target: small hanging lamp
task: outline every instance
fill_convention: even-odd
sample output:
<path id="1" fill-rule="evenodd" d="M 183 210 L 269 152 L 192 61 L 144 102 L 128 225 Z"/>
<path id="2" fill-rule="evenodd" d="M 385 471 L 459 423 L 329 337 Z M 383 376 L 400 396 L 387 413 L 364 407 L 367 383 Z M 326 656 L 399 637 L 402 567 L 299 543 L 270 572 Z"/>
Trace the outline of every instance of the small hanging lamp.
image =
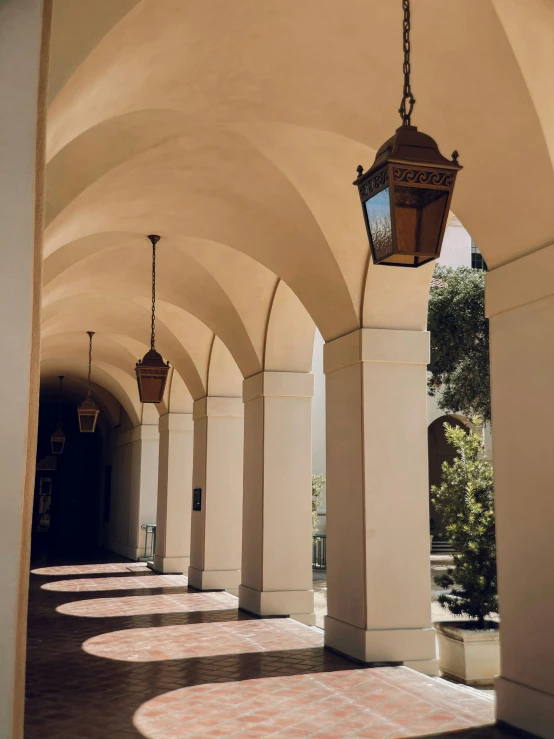
<path id="1" fill-rule="evenodd" d="M 162 357 L 155 349 L 155 305 L 156 257 L 156 245 L 161 237 L 157 235 L 148 235 L 152 245 L 152 307 L 151 330 L 151 347 L 142 360 L 138 361 L 136 365 L 136 374 L 140 399 L 140 403 L 152 403 L 157 404 L 162 402 L 169 369 L 169 363 L 165 363 Z"/>
<path id="2" fill-rule="evenodd" d="M 457 162 L 458 152 L 453 152 L 451 161 L 442 156 L 435 141 L 411 125 L 411 116 L 415 102 L 411 89 L 410 34 L 411 29 L 410 0 L 403 0 L 404 91 L 399 111 L 402 121 L 394 136 L 382 145 L 371 168 L 364 174 L 362 165 L 357 168 L 358 177 L 353 184 L 358 187 L 369 242 L 374 263 L 406 267 L 417 267 L 439 257 L 457 172 L 462 168 Z"/>
<path id="3" fill-rule="evenodd" d="M 59 376 L 60 384 L 59 404 L 57 428 L 51 435 L 51 446 L 52 454 L 59 455 L 63 453 L 66 438 L 62 428 L 62 414 L 63 392 L 63 382 L 64 376 Z"/>
<path id="4" fill-rule="evenodd" d="M 92 355 L 92 339 L 95 332 L 88 330 L 89 340 L 89 354 L 88 377 L 88 392 L 87 397 L 78 408 L 78 416 L 80 429 L 81 433 L 94 433 L 98 417 L 100 412 L 91 397 L 91 377 Z"/>

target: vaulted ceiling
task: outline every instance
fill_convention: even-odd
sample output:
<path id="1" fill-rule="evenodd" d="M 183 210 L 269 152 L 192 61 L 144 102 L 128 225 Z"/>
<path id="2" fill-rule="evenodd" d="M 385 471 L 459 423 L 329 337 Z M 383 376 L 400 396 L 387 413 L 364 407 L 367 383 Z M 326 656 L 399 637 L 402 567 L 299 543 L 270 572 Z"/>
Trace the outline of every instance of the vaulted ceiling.
<path id="1" fill-rule="evenodd" d="M 395 131 L 401 90 L 401 3 L 390 0 L 206 0 L 54 0 L 47 138 L 47 220 L 44 251 L 43 376 L 86 373 L 87 330 L 96 330 L 94 380 L 114 395 L 137 423 L 142 414 L 134 381 L 134 362 L 149 348 L 150 248 L 146 233 L 162 235 L 158 251 L 158 346 L 175 370 L 165 410 L 189 411 L 193 400 L 207 394 L 240 395 L 242 378 L 266 370 L 310 371 L 314 326 L 330 341 L 361 326 L 424 329 L 432 265 L 418 270 L 389 270 L 371 265 L 356 190 L 351 185 L 358 164 L 370 165 L 376 148 Z M 452 206 L 493 268 L 554 241 L 554 108 L 548 71 L 554 67 L 554 2 L 544 0 L 419 0 L 412 5 L 414 124 L 436 138 L 444 155 L 457 148 L 463 167 Z"/>

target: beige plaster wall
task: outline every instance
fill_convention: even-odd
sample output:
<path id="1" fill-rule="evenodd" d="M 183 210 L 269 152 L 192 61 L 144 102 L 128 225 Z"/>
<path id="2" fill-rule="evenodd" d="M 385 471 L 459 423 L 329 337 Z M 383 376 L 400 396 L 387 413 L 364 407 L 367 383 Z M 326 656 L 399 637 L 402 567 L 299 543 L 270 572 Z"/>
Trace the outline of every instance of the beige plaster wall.
<path id="1" fill-rule="evenodd" d="M 0 515 L 5 524 L 0 546 L 2 565 L 0 569 L 0 634 L 0 736 L 17 739 L 23 736 L 23 721 L 27 596 L 32 506 L 34 485 L 37 417 L 38 412 L 40 295 L 43 212 L 45 99 L 51 4 L 40 0 L 7 0 L 0 5 L 0 96 L 5 105 L 0 120 L 0 158 L 4 175 L 0 189 L 0 218 L 3 233 L 2 266 L 0 273 L 0 294 L 2 298 L 2 315 L 0 332 L 3 347 L 9 360 L 4 365 L 0 411 L 0 464 L 3 471 L 3 485 L 0 494 Z"/>

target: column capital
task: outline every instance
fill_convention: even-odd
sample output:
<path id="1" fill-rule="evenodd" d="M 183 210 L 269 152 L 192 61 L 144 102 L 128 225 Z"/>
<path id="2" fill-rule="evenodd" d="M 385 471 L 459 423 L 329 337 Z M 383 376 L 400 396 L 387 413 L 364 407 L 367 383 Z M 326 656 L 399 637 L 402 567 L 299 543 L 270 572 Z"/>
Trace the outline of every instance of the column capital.
<path id="1" fill-rule="evenodd" d="M 553 244 L 504 265 L 486 274 L 485 313 L 489 318 L 503 312 L 509 311 L 540 299 L 545 298 L 554 294 L 554 244 Z"/>
<path id="2" fill-rule="evenodd" d="M 193 413 L 168 413 L 159 417 L 159 431 L 162 432 L 174 431 L 185 432 L 193 432 Z"/>
<path id="3" fill-rule="evenodd" d="M 197 420 L 204 417 L 243 417 L 244 413 L 242 399 L 235 397 L 206 396 L 195 401 L 193 407 L 193 420 Z"/>
<path id="4" fill-rule="evenodd" d="M 268 396 L 281 397 L 304 397 L 309 398 L 313 397 L 314 391 L 314 376 L 310 373 L 278 372 L 265 371 L 252 376 L 244 380 L 243 385 L 243 400 L 245 403 L 260 397 Z"/>
<path id="5" fill-rule="evenodd" d="M 325 374 L 362 362 L 405 364 L 420 364 L 427 365 L 430 360 L 429 352 L 430 340 L 430 333 L 422 331 L 380 329 L 362 328 L 325 344 L 324 349 L 324 370 Z"/>

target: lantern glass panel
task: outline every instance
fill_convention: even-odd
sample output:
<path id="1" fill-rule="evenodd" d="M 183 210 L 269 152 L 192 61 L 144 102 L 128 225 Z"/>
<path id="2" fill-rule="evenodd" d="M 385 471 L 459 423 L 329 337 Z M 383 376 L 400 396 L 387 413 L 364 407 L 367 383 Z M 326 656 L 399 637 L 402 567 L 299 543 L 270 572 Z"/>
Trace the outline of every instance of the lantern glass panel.
<path id="1" fill-rule="evenodd" d="M 394 188 L 395 250 L 398 255 L 408 254 L 434 257 L 438 255 L 444 220 L 447 214 L 449 191 L 426 188 L 397 185 Z"/>
<path id="2" fill-rule="evenodd" d="M 149 370 L 143 371 L 139 370 L 137 374 L 139 381 L 139 386 L 141 402 L 146 403 L 158 403 L 162 402 L 165 388 L 167 374 L 161 377 L 159 372 L 155 375 L 145 374 Z"/>
<path id="3" fill-rule="evenodd" d="M 83 403 L 78 409 L 78 418 L 81 433 L 94 433 L 98 417 L 100 412 L 91 400 L 87 399 Z"/>
<path id="4" fill-rule="evenodd" d="M 63 453 L 65 441 L 65 436 L 61 430 L 58 430 L 51 435 L 51 446 L 52 454 L 59 455 Z"/>
<path id="5" fill-rule="evenodd" d="M 393 239 L 389 188 L 387 187 L 377 193 L 365 202 L 365 207 L 368 225 L 377 262 L 393 254 Z"/>
<path id="6" fill-rule="evenodd" d="M 94 431 L 96 420 L 95 415 L 86 415 L 82 413 L 80 415 L 79 413 L 80 432 L 88 432 L 90 433 Z"/>

